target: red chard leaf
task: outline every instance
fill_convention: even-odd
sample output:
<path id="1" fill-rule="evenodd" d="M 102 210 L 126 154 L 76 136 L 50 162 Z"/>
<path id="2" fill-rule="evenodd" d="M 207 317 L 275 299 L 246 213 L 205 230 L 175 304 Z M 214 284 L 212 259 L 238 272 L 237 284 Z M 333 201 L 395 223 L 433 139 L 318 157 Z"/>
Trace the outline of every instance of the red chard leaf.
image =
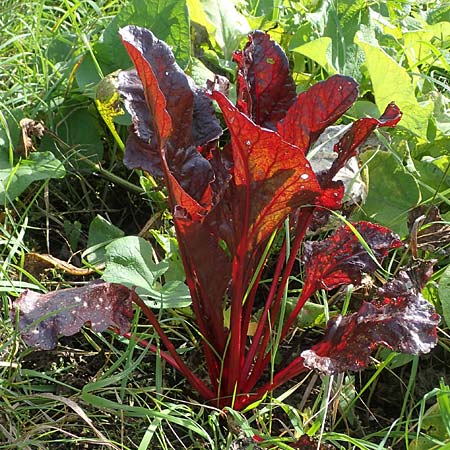
<path id="1" fill-rule="evenodd" d="M 307 275 L 307 284 L 313 284 L 315 289 L 333 289 L 341 285 L 354 284 L 360 284 L 363 273 L 371 273 L 376 270 L 377 264 L 360 242 L 357 237 L 349 227 L 345 225 L 339 228 L 329 237 L 321 241 L 313 242 L 305 242 L 304 259 Z M 389 229 L 372 223 L 362 221 L 353 225 L 370 248 L 380 264 L 390 249 L 401 247 L 402 243 L 398 237 Z"/>
<path id="2" fill-rule="evenodd" d="M 273 232 L 292 210 L 300 206 L 313 203 L 315 198 L 322 192 L 308 161 L 299 149 L 282 140 L 277 133 L 257 125 L 240 112 L 221 93 L 214 91 L 211 96 L 218 102 L 231 135 L 234 166 L 233 170 L 236 193 L 233 197 L 235 236 L 248 236 L 246 245 L 248 251 L 254 249 Z"/>
<path id="3" fill-rule="evenodd" d="M 336 174 L 345 166 L 350 158 L 357 155 L 357 148 L 362 145 L 376 128 L 387 127 L 393 127 L 401 120 L 402 113 L 398 107 L 392 102 L 388 106 L 383 114 L 379 119 L 371 118 L 365 118 L 357 120 L 343 136 L 335 146 L 334 150 L 338 155 L 330 169 L 326 174 L 326 179 L 331 181 Z"/>
<path id="4" fill-rule="evenodd" d="M 156 177 L 163 177 L 164 175 L 161 165 L 161 158 L 159 148 L 157 142 L 152 139 L 149 143 L 139 138 L 136 132 L 131 130 L 126 142 L 126 149 L 123 162 L 128 169 L 141 169 L 146 171 Z"/>
<path id="5" fill-rule="evenodd" d="M 371 353 L 380 345 L 386 346 L 394 351 L 415 354 L 428 353 L 437 343 L 437 326 L 440 320 L 439 315 L 435 313 L 433 306 L 421 296 L 414 281 L 411 277 L 411 271 L 400 271 L 397 278 L 383 286 L 379 291 L 380 299 L 375 303 L 365 302 L 358 312 L 344 317 L 339 316 L 330 320 L 323 340 L 302 354 L 305 366 L 316 369 L 326 374 L 334 374 L 348 370 L 359 370 L 368 366 Z"/>
<path id="6" fill-rule="evenodd" d="M 151 129 L 156 133 L 156 138 L 159 146 L 163 146 L 165 142 L 171 135 L 174 128 L 178 130 L 175 125 L 180 125 L 180 118 L 175 116 L 175 110 L 168 112 L 174 105 L 173 99 L 169 105 L 164 93 L 158 82 L 167 72 L 167 77 L 171 77 L 163 86 L 172 93 L 173 97 L 179 99 L 181 105 L 187 110 L 180 116 L 184 119 L 181 123 L 184 137 L 189 133 L 185 123 L 191 124 L 192 118 L 192 105 L 193 101 L 186 77 L 176 64 L 174 57 L 169 47 L 164 42 L 157 40 L 149 30 L 135 26 L 127 26 L 119 31 L 122 41 L 134 64 L 143 87 L 146 102 L 149 108 L 152 125 Z M 119 72 L 119 88 L 124 85 L 122 76 Z M 175 119 L 175 123 L 172 123 L 172 115 Z"/>
<path id="7" fill-rule="evenodd" d="M 318 83 L 299 95 L 295 103 L 291 106 L 283 120 L 277 124 L 277 130 L 282 137 L 287 141 L 297 146 L 305 153 L 306 153 L 324 130 L 338 119 L 352 106 L 358 95 L 358 85 L 352 78 L 340 75 L 335 75 L 325 80 Z"/>
<path id="8" fill-rule="evenodd" d="M 183 148 L 193 146 L 202 146 L 219 137 L 222 133 L 219 121 L 215 116 L 213 105 L 203 89 L 198 88 L 190 78 L 186 76 L 176 63 L 170 47 L 155 37 L 150 31 L 134 26 L 127 26 L 120 31 L 122 39 L 137 69 L 120 72 L 118 78 L 118 89 L 124 100 L 125 105 L 132 117 L 134 132 L 127 141 L 126 155 L 124 161 L 128 168 L 141 168 L 148 171 L 155 176 L 162 176 L 162 171 L 159 150 L 168 139 L 174 148 Z"/>
<path id="9" fill-rule="evenodd" d="M 42 294 L 27 290 L 14 302 L 11 318 L 13 321 L 17 310 L 19 317 L 19 328 L 26 343 L 44 350 L 49 350 L 56 347 L 58 335 L 70 336 L 77 333 L 85 323 L 89 323 L 94 331 L 103 331 L 110 327 L 117 328 L 122 335 L 130 329 L 130 321 L 133 317 L 132 302 L 135 292 L 122 285 L 97 281 L 82 287 L 50 292 L 46 294 Z"/>
<path id="10" fill-rule="evenodd" d="M 238 64 L 237 87 L 238 94 L 237 103 L 239 110 L 245 114 L 257 124 L 275 131 L 277 122 L 285 116 L 286 112 L 295 100 L 296 96 L 295 84 L 290 74 L 289 67 L 289 62 L 284 52 L 278 44 L 270 39 L 269 35 L 261 31 L 250 32 L 248 42 L 243 50 L 234 52 L 233 57 Z"/>
<path id="11" fill-rule="evenodd" d="M 214 177 L 214 173 L 211 164 L 199 153 L 195 147 L 179 148 L 175 149 L 168 142 L 166 157 L 171 174 L 175 177 L 178 182 L 185 192 L 198 202 L 203 203 L 210 203 L 210 193 L 207 194 L 207 198 L 203 198 L 206 190 L 210 190 L 209 186 Z"/>

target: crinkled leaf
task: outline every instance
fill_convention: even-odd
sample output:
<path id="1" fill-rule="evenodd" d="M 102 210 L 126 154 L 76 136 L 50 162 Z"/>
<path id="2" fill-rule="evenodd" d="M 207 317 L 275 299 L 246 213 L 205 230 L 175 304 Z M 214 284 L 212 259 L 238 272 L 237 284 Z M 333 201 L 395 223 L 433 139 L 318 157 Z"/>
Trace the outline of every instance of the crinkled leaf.
<path id="1" fill-rule="evenodd" d="M 165 84 L 166 88 L 173 84 L 173 95 L 178 98 L 188 90 L 188 98 L 182 104 L 188 107 L 182 129 L 186 130 L 186 119 L 190 122 L 189 113 L 192 113 L 192 96 L 190 90 L 186 89 L 187 81 L 185 76 L 176 64 L 171 50 L 164 42 L 160 41 L 148 30 L 134 26 L 127 26 L 120 30 L 121 39 L 134 64 L 143 87 L 146 103 L 150 113 L 151 129 L 156 135 L 156 142 L 162 146 L 172 133 L 173 128 L 172 117 L 175 113 L 169 114 L 170 106 L 167 101 L 162 89 L 158 82 L 162 76 L 173 79 L 173 83 Z M 134 122 L 137 111 L 131 108 L 131 98 L 124 90 L 122 86 L 127 86 L 127 82 L 123 78 L 123 74 L 119 73 L 119 90 L 125 97 L 126 108 L 130 110 Z M 159 57 L 159 63 L 154 61 Z M 143 140 L 147 140 L 145 135 Z M 139 103 L 142 104 L 142 98 Z"/>
<path id="2" fill-rule="evenodd" d="M 282 140 L 278 134 L 257 125 L 240 112 L 220 92 L 213 92 L 212 96 L 218 102 L 231 135 L 234 166 L 233 170 L 236 189 L 233 199 L 235 236 L 240 238 L 245 234 L 247 250 L 256 249 L 258 245 L 274 231 L 289 213 L 299 206 L 312 203 L 321 192 L 319 185 L 310 165 L 301 151 L 297 148 Z"/>
<path id="3" fill-rule="evenodd" d="M 325 128 L 332 124 L 339 118 L 352 106 L 358 95 L 358 85 L 352 78 L 339 75 L 335 75 L 325 80 L 318 83 L 299 95 L 296 102 L 288 110 L 285 118 L 277 125 L 277 129 L 281 136 L 287 141 L 299 147 L 303 152 L 307 152 L 312 144 L 316 141 Z"/>
<path id="4" fill-rule="evenodd" d="M 176 149 L 168 146 L 166 157 L 171 174 L 174 176 L 184 191 L 190 195 L 194 199 L 199 202 L 210 202 L 209 196 L 210 184 L 213 180 L 214 174 L 211 164 L 199 153 L 195 147 L 180 148 Z M 203 196 L 208 189 L 208 199 Z"/>
<path id="5" fill-rule="evenodd" d="M 296 96 L 295 84 L 290 74 L 289 67 L 289 62 L 284 52 L 278 44 L 270 39 L 269 35 L 261 31 L 255 31 L 249 34 L 249 40 L 243 51 L 235 51 L 233 56 L 238 65 L 237 86 L 238 94 L 237 103 L 239 110 L 252 119 L 257 124 L 275 130 L 277 122 L 281 120 L 295 100 Z"/>
<path id="6" fill-rule="evenodd" d="M 307 275 L 307 283 L 313 285 L 315 289 L 332 289 L 341 285 L 352 284 L 360 284 L 362 275 L 366 273 L 372 273 L 382 261 L 390 249 L 400 247 L 402 244 L 398 237 L 387 228 L 367 222 L 362 221 L 353 225 L 374 255 L 369 254 L 353 231 L 346 225 L 339 228 L 329 237 L 321 241 L 305 242 L 304 259 Z"/>
<path id="7" fill-rule="evenodd" d="M 386 108 L 383 114 L 379 119 L 371 118 L 362 118 L 353 123 L 350 129 L 346 132 L 335 146 L 334 149 L 338 155 L 330 169 L 326 175 L 328 180 L 332 180 L 335 175 L 344 167 L 351 157 L 356 156 L 358 147 L 362 145 L 376 128 L 387 127 L 393 127 L 399 122 L 402 117 L 402 113 L 398 107 L 392 101 Z"/>
<path id="8" fill-rule="evenodd" d="M 211 100 L 179 68 L 169 47 L 164 42 L 157 40 L 150 31 L 137 27 L 130 26 L 121 30 L 122 39 L 137 69 L 120 73 L 118 88 L 124 98 L 126 106 L 132 116 L 135 134 L 131 134 L 127 141 L 125 164 L 131 168 L 140 167 L 157 176 L 162 176 L 164 172 L 161 163 L 161 151 L 167 142 L 169 154 L 166 155 L 168 168 L 172 171 L 180 184 L 185 188 L 187 183 L 187 175 L 191 178 L 190 185 L 196 185 L 188 194 L 199 200 L 212 178 L 210 165 L 203 157 L 192 150 L 194 146 L 201 146 L 219 137 L 222 131 L 215 115 Z M 200 181 L 207 180 L 200 187 Z M 175 153 L 177 158 L 171 159 Z"/>
<path id="9" fill-rule="evenodd" d="M 121 334 L 129 331 L 132 314 L 132 301 L 136 293 L 122 285 L 98 281 L 79 288 L 65 289 L 44 294 L 40 294 L 26 289 L 14 303 L 11 317 L 13 321 L 17 310 L 19 318 L 19 328 L 24 340 L 28 345 L 37 347 L 44 350 L 49 350 L 56 347 L 58 335 L 69 336 L 75 334 L 85 323 L 89 323 L 95 331 L 102 331 L 110 327 L 117 328 Z"/>
<path id="10" fill-rule="evenodd" d="M 323 341 L 301 354 L 307 367 L 313 368 L 330 375 L 349 370 L 360 370 L 368 365 L 370 355 L 379 345 L 383 345 L 394 351 L 415 354 L 428 353 L 437 343 L 437 326 L 440 320 L 439 315 L 435 313 L 433 306 L 422 297 L 414 280 L 413 271 L 400 271 L 397 278 L 383 286 L 379 291 L 380 298 L 377 303 L 364 303 L 358 312 L 344 317 L 339 316 L 330 320 Z"/>

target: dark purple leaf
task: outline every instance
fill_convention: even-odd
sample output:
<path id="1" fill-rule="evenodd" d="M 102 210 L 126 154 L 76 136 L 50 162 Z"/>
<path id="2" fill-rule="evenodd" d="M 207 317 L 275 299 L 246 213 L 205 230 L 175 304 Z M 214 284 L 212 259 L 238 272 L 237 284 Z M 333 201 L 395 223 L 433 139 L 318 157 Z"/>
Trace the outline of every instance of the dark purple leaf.
<path id="1" fill-rule="evenodd" d="M 295 100 L 296 96 L 295 84 L 290 74 L 289 67 L 289 62 L 285 54 L 279 45 L 270 39 L 269 35 L 261 31 L 255 31 L 249 35 L 248 43 L 243 50 L 235 52 L 233 56 L 238 65 L 237 86 L 238 95 L 237 104 L 239 110 L 245 114 L 257 124 L 275 131 L 277 122 L 285 116 L 286 112 Z"/>
<path id="2" fill-rule="evenodd" d="M 126 149 L 124 159 L 123 161 L 125 166 L 129 169 L 141 169 L 147 171 L 153 176 L 158 177 L 162 177 L 163 175 L 161 164 L 161 158 L 158 143 L 151 139 L 151 143 L 147 143 L 138 137 L 134 130 L 131 130 L 126 142 Z"/>
<path id="3" fill-rule="evenodd" d="M 155 135 L 158 147 L 163 147 L 168 138 L 172 135 L 173 130 L 182 131 L 182 140 L 190 135 L 190 130 L 185 123 L 191 124 L 192 118 L 192 107 L 193 101 L 186 77 L 176 65 L 173 55 L 169 47 L 164 42 L 157 40 L 149 30 L 135 26 L 127 26 L 119 31 L 123 43 L 135 66 L 139 78 L 142 84 L 145 98 L 150 114 L 142 119 L 150 118 L 151 124 L 150 129 Z M 181 129 L 175 127 L 182 119 L 175 117 L 175 123 L 171 123 L 177 109 L 168 112 L 173 103 L 169 104 L 165 96 L 171 92 L 174 98 L 184 97 L 181 103 L 188 109 L 182 113 L 183 120 Z M 158 83 L 164 75 L 169 79 L 165 82 L 166 94 Z M 119 92 L 126 85 L 119 72 Z M 174 70 L 174 74 L 170 76 L 170 83 L 169 80 L 170 70 Z M 140 107 L 143 99 L 138 98 Z M 132 101 L 125 94 L 126 101 Z M 134 82 L 132 93 L 136 91 Z M 142 133 L 140 124 L 137 129 Z M 135 112 L 142 111 L 136 107 Z"/>
<path id="4" fill-rule="evenodd" d="M 158 39 L 148 30 L 134 26 L 127 26 L 120 31 L 122 40 L 135 65 L 136 69 L 120 72 L 118 78 L 118 89 L 124 100 L 125 106 L 132 116 L 133 126 L 136 136 L 128 138 L 125 163 L 130 168 L 142 168 L 157 176 L 162 176 L 162 171 L 159 151 L 168 139 L 173 149 L 184 148 L 192 146 L 201 146 L 219 137 L 222 132 L 220 124 L 215 115 L 211 100 L 206 95 L 203 89 L 198 88 L 190 78 L 186 76 L 176 63 L 170 47 Z"/>
<path id="5" fill-rule="evenodd" d="M 363 246 L 350 228 L 346 225 L 339 228 L 329 237 L 321 241 L 306 242 L 303 259 L 306 267 L 308 285 L 313 285 L 315 289 L 333 289 L 341 285 L 354 284 L 360 284 L 363 273 L 373 273 L 377 267 L 377 261 L 380 264 L 390 249 L 399 248 L 402 244 L 398 237 L 389 229 L 375 224 L 361 221 L 353 225 L 372 251 L 376 262 Z"/>
<path id="6" fill-rule="evenodd" d="M 185 192 L 189 194 L 194 199 L 199 202 L 204 201 L 203 197 L 206 190 L 211 188 L 209 186 L 214 178 L 214 173 L 211 164 L 199 153 L 195 147 L 179 148 L 178 149 L 172 148 L 170 142 L 167 145 L 166 157 L 169 169 L 171 173 L 176 179 Z"/>
<path id="7" fill-rule="evenodd" d="M 40 294 L 26 289 L 14 303 L 11 317 L 13 321 L 17 310 L 19 317 L 19 329 L 26 344 L 46 350 L 56 347 L 58 335 L 70 336 L 77 333 L 84 324 L 88 322 L 94 331 L 103 331 L 110 327 L 117 328 L 122 335 L 130 329 L 130 321 L 133 317 L 132 302 L 135 292 L 122 285 L 98 281 L 79 288 L 65 289 L 44 294 Z"/>
<path id="8" fill-rule="evenodd" d="M 397 278 L 383 286 L 379 291 L 380 301 L 371 303 L 365 302 L 358 312 L 344 317 L 339 316 L 330 320 L 323 340 L 302 354 L 305 366 L 316 369 L 330 375 L 349 370 L 359 370 L 367 367 L 371 353 L 380 345 L 386 346 L 394 351 L 415 354 L 428 353 L 437 343 L 437 326 L 440 320 L 432 305 L 421 296 L 414 281 L 411 277 L 411 272 L 400 271 Z"/>
<path id="9" fill-rule="evenodd" d="M 288 110 L 285 118 L 277 124 L 277 130 L 284 139 L 300 148 L 302 152 L 307 153 L 311 146 L 325 129 L 332 124 L 344 114 L 344 112 L 350 108 L 356 99 L 358 94 L 358 87 L 356 82 L 352 78 L 340 75 L 335 75 L 325 80 L 318 83 L 299 95 L 296 102 Z"/>

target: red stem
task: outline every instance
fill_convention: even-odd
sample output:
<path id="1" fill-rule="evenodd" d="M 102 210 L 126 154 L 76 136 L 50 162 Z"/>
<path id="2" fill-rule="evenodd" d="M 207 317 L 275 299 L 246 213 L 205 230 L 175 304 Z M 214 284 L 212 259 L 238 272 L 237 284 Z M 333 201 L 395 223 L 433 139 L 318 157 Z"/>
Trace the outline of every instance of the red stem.
<path id="1" fill-rule="evenodd" d="M 224 362 L 228 365 L 227 370 L 223 372 L 226 376 L 225 382 L 226 390 L 225 395 L 233 396 L 235 392 L 239 392 L 240 370 L 244 357 L 245 345 L 242 347 L 242 304 L 246 290 L 244 283 L 247 275 L 244 270 L 248 261 L 250 214 L 251 207 L 250 184 L 250 175 L 248 167 L 248 153 L 241 152 L 242 159 L 247 162 L 243 165 L 245 172 L 244 178 L 245 192 L 245 208 L 241 231 L 241 238 L 237 246 L 235 255 L 232 264 L 232 289 L 231 302 L 230 325 L 230 341 L 227 350 L 227 355 L 224 355 Z"/>
<path id="2" fill-rule="evenodd" d="M 192 269 L 188 257 L 188 253 L 184 247 L 182 237 L 183 235 L 175 219 L 175 227 L 178 240 L 179 252 L 186 275 L 186 280 L 191 294 L 192 304 L 196 318 L 198 327 L 202 337 L 202 347 L 204 354 L 209 377 L 215 389 L 217 389 L 217 385 L 219 374 L 218 362 L 216 357 L 208 344 L 215 346 L 217 336 L 213 335 L 213 330 L 220 330 L 223 335 L 223 324 L 218 320 L 214 309 L 205 298 L 209 300 L 208 296 L 204 297 L 198 292 L 196 282 L 190 275 L 195 273 Z M 171 211 L 174 211 L 175 202 L 173 193 L 171 189 L 170 172 L 167 162 L 164 148 L 161 148 L 161 161 L 164 172 L 165 183 L 168 188 L 168 201 Z M 213 324 L 206 324 L 204 320 L 203 310 L 208 311 L 212 316 Z M 222 339 L 217 339 L 224 346 L 224 337 L 222 334 Z"/>
<path id="3" fill-rule="evenodd" d="M 236 399 L 235 405 L 235 409 L 240 410 L 244 408 L 253 402 L 260 399 L 268 392 L 272 391 L 302 373 L 310 369 L 304 366 L 302 357 L 298 357 L 287 366 L 275 375 L 272 381 L 266 383 L 255 391 L 254 393 L 240 396 Z"/>
<path id="4" fill-rule="evenodd" d="M 134 340 L 140 346 L 144 348 L 148 348 L 152 352 L 159 355 L 174 368 L 180 372 L 180 368 L 172 356 L 164 351 L 160 350 L 156 345 L 150 344 L 147 340 L 141 339 L 134 335 L 129 332 L 125 332 L 122 336 L 130 340 Z M 117 330 L 113 331 L 119 334 Z"/>
<path id="5" fill-rule="evenodd" d="M 280 251 L 279 256 L 273 277 L 273 281 L 266 301 L 264 309 L 258 322 L 257 329 L 253 337 L 251 345 L 245 360 L 244 366 L 241 375 L 241 383 L 244 383 L 250 374 L 251 367 L 254 361 L 255 356 L 262 343 L 260 342 L 263 334 L 266 329 L 268 315 L 278 284 L 274 281 L 279 279 L 284 263 L 286 252 L 286 242 L 283 242 L 283 245 Z"/>
<path id="6" fill-rule="evenodd" d="M 292 244 L 289 257 L 282 274 L 282 278 L 279 284 L 277 283 L 278 279 L 275 277 L 272 283 L 275 284 L 276 294 L 275 299 L 270 306 L 270 327 L 266 320 L 263 324 L 265 332 L 259 347 L 259 351 L 251 374 L 248 378 L 243 388 L 244 391 L 249 392 L 259 380 L 262 373 L 270 360 L 270 353 L 266 352 L 269 340 L 271 336 L 270 331 L 273 327 L 280 308 L 284 290 L 287 284 L 292 271 L 293 266 L 307 230 L 312 220 L 315 207 L 311 206 L 301 210 L 298 220 L 296 235 Z M 280 258 L 284 261 L 285 255 L 280 255 Z M 280 340 L 284 338 L 285 333 Z"/>
<path id="7" fill-rule="evenodd" d="M 137 296 L 134 300 L 136 304 L 140 307 L 151 324 L 159 336 L 164 345 L 167 349 L 177 365 L 176 369 L 180 371 L 182 374 L 205 400 L 210 400 L 215 398 L 215 394 L 207 387 L 205 383 L 198 378 L 185 364 L 178 354 L 174 346 L 160 326 L 157 318 L 148 306 Z"/>
<path id="8" fill-rule="evenodd" d="M 254 302 L 259 285 L 263 273 L 264 267 L 265 261 L 261 266 L 251 290 L 249 294 L 243 307 L 243 320 L 242 339 L 246 341 L 248 334 L 248 330 L 252 315 Z M 243 370 L 241 370 L 241 381 L 242 377 Z"/>

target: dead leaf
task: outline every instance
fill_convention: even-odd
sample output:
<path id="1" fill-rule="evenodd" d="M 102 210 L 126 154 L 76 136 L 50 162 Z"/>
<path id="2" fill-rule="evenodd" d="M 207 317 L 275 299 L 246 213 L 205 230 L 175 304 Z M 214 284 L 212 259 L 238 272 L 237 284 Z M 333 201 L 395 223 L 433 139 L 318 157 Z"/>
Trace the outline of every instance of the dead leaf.
<path id="1" fill-rule="evenodd" d="M 36 121 L 32 119 L 27 118 L 23 118 L 19 123 L 21 130 L 21 140 L 17 148 L 17 151 L 22 157 L 27 158 L 30 152 L 36 151 L 34 139 L 33 138 L 41 139 L 45 132 L 45 127 L 42 121 Z"/>

